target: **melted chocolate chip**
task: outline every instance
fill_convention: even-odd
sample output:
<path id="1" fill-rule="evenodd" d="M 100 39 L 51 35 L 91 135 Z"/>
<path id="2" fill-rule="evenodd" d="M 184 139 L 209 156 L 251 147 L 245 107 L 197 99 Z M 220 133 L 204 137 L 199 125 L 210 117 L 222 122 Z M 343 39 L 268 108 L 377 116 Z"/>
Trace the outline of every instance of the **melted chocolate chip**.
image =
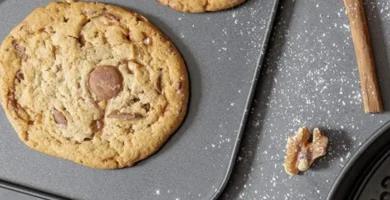
<path id="1" fill-rule="evenodd" d="M 99 100 L 108 100 L 117 96 L 122 90 L 122 86 L 123 78 L 120 72 L 116 67 L 110 66 L 99 66 L 94 70 L 90 73 L 89 80 L 89 85 L 91 92 L 97 96 Z"/>

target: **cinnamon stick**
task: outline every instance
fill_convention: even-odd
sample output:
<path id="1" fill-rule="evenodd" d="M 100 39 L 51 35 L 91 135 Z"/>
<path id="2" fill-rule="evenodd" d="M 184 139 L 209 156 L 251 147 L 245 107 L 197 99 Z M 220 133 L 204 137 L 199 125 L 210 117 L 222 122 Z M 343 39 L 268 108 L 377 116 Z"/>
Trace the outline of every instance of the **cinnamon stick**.
<path id="1" fill-rule="evenodd" d="M 369 33 L 363 4 L 363 0 L 344 0 L 344 2 L 347 12 L 349 20 L 351 32 L 355 50 L 359 73 L 363 100 L 364 105 L 364 109 L 366 113 L 378 113 L 383 112 L 383 106 L 381 98 L 380 90 L 378 84 L 376 72 L 375 65 L 374 57 Z"/>

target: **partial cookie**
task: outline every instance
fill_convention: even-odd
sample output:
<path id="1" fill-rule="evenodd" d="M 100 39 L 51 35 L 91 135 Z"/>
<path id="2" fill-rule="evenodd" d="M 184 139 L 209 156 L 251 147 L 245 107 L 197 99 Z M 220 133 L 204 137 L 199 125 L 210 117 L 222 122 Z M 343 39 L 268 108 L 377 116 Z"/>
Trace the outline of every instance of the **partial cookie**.
<path id="1" fill-rule="evenodd" d="M 188 12 L 197 13 L 209 11 L 217 11 L 227 9 L 236 6 L 245 2 L 245 0 L 156 0 L 159 2 L 176 10 L 178 10 L 184 12 Z"/>
<path id="2" fill-rule="evenodd" d="M 9 120 L 22 141 L 30 147 L 44 153 L 67 159 L 90 167 L 109 169 L 128 167 L 156 152 L 179 126 L 185 117 L 188 100 L 188 80 L 186 67 L 179 52 L 163 33 L 142 16 L 120 7 L 90 2 L 62 3 L 54 2 L 45 7 L 38 8 L 31 14 L 6 37 L 0 49 L 0 88 L 1 102 Z"/>

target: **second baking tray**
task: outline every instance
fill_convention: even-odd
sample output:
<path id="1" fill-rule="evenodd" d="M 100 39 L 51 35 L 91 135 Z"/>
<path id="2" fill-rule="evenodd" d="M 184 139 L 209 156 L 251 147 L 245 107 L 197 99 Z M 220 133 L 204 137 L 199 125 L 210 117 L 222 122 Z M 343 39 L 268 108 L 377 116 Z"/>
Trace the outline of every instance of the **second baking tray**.
<path id="1" fill-rule="evenodd" d="M 8 122 L 3 111 L 0 112 L 0 177 L 3 187 L 16 189 L 31 194 L 25 187 L 66 198 L 99 200 L 114 199 L 178 199 L 182 200 L 201 199 L 215 199 L 226 184 L 233 166 L 256 82 L 278 1 L 274 0 L 249 0 L 243 5 L 227 11 L 202 14 L 184 14 L 163 6 L 152 0 L 109 0 L 104 2 L 123 6 L 144 15 L 167 35 L 178 48 L 186 61 L 191 81 L 191 96 L 188 116 L 181 127 L 158 153 L 132 168 L 107 171 L 91 169 L 71 162 L 42 154 L 28 148 L 21 142 Z M 47 4 L 49 0 L 0 0 L 0 41 L 4 38 L 10 31 L 34 9 Z M 13 184 L 21 186 L 15 188 Z"/>

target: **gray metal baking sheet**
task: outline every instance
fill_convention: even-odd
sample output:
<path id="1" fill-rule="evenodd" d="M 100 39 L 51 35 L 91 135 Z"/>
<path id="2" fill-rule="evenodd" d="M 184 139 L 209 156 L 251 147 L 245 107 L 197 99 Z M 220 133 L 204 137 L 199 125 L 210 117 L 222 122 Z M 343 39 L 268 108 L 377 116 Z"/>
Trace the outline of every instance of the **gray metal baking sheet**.
<path id="1" fill-rule="evenodd" d="M 71 162 L 42 154 L 28 148 L 20 142 L 1 109 L 0 116 L 0 179 L 5 181 L 67 198 L 99 200 L 112 199 L 168 199 L 172 200 L 215 199 L 226 184 L 232 168 L 253 93 L 278 0 L 249 0 L 243 5 L 236 8 L 221 12 L 201 14 L 184 14 L 165 7 L 153 0 L 113 0 L 104 2 L 124 6 L 144 15 L 170 37 L 182 54 L 187 64 L 191 81 L 191 95 L 189 113 L 184 123 L 163 148 L 151 158 L 141 162 L 132 168 L 107 171 L 91 169 Z M 39 6 L 46 5 L 49 0 L 0 0 L 0 41 L 4 38 L 11 30 L 33 10 Z"/>

